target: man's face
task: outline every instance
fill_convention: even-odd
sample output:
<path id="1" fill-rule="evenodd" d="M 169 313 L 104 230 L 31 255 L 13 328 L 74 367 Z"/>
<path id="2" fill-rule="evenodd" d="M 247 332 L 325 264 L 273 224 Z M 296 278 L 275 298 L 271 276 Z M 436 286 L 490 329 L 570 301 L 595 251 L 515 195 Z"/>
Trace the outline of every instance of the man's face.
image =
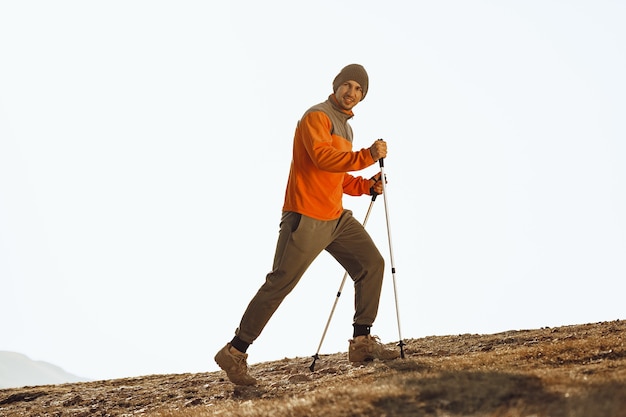
<path id="1" fill-rule="evenodd" d="M 360 84 L 353 80 L 349 80 L 339 86 L 335 94 L 335 96 L 340 106 L 345 110 L 350 110 L 360 102 L 363 97 L 363 92 Z"/>

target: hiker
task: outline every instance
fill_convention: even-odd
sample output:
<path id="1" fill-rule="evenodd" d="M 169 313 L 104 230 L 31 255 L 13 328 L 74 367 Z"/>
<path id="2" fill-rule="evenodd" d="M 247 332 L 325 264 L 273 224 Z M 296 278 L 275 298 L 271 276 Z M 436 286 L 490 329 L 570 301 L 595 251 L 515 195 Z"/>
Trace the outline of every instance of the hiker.
<path id="1" fill-rule="evenodd" d="M 343 208 L 342 197 L 344 193 L 352 196 L 381 194 L 383 190 L 380 172 L 370 179 L 354 176 L 347 173 L 364 169 L 387 157 L 387 143 L 383 140 L 377 140 L 368 148 L 352 151 L 353 133 L 348 121 L 353 115 L 352 109 L 367 95 L 369 80 L 367 72 L 361 65 L 353 64 L 345 66 L 333 80 L 333 92 L 327 100 L 308 109 L 297 124 L 293 144 L 293 154 L 287 183 L 280 227 L 272 271 L 267 274 L 265 282 L 250 302 L 231 341 L 216 354 L 215 361 L 226 373 L 231 382 L 238 385 L 255 385 L 257 380 L 248 373 L 246 350 L 257 338 L 282 301 L 292 290 L 315 258 L 324 250 L 331 254 L 351 276 L 355 289 L 355 312 L 353 322 L 353 338 L 349 340 L 349 362 L 361 362 L 376 359 L 394 359 L 400 355 L 394 350 L 388 349 L 369 331 L 377 315 L 384 271 L 384 260 L 363 225 L 354 218 L 351 211 Z"/>

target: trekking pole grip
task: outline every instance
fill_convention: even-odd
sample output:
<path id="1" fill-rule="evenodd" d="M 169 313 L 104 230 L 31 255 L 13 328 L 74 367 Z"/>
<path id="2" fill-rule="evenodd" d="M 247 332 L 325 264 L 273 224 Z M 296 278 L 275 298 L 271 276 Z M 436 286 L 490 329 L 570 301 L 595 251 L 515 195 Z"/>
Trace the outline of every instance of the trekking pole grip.
<path id="1" fill-rule="evenodd" d="M 379 164 L 381 168 L 384 168 L 384 158 L 381 158 L 377 161 L 379 161 Z M 382 139 L 377 139 L 380 141 L 384 140 L 381 138 Z"/>

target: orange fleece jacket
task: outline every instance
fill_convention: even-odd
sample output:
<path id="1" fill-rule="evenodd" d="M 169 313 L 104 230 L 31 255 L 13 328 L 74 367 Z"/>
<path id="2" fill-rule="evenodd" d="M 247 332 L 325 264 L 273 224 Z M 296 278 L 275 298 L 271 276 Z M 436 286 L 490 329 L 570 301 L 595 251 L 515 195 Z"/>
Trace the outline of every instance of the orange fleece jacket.
<path id="1" fill-rule="evenodd" d="M 353 116 L 353 112 L 346 112 L 335 105 L 334 97 L 331 95 L 327 101 L 313 107 L 307 111 L 299 122 L 294 135 L 293 154 L 286 190 L 283 210 L 296 212 L 320 220 L 333 220 L 339 218 L 343 210 L 342 197 L 345 194 L 356 196 L 370 193 L 370 180 L 362 177 L 355 177 L 347 172 L 360 170 L 375 164 L 368 147 L 356 152 L 352 152 L 352 130 L 347 121 Z"/>

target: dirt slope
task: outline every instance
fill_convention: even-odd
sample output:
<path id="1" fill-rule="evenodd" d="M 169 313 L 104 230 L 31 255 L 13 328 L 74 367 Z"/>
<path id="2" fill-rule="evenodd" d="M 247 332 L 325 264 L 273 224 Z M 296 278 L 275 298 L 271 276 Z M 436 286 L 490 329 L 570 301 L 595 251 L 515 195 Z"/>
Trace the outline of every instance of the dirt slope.
<path id="1" fill-rule="evenodd" d="M 135 378 L 0 390 L 0 416 L 154 416 L 169 417 L 222 415 L 229 416 L 533 416 L 626 417 L 626 350 L 624 337 L 626 321 L 505 332 L 491 335 L 473 335 L 441 336 L 406 340 L 406 359 L 351 366 L 344 354 L 322 356 L 312 374 L 309 369 L 311 357 L 296 358 L 251 365 L 252 373 L 261 381 L 258 387 L 236 387 L 225 380 L 223 372 L 171 375 L 158 375 Z"/>

